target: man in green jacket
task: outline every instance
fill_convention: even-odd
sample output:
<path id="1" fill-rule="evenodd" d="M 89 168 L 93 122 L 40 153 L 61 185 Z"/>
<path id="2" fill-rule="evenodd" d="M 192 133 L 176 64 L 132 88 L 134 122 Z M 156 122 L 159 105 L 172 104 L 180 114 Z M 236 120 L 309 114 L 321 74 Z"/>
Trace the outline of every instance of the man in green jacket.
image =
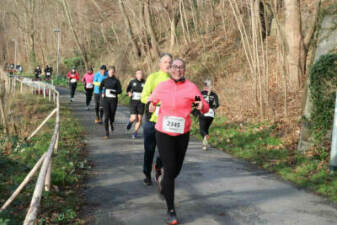
<path id="1" fill-rule="evenodd" d="M 157 120 L 159 109 L 159 107 L 150 111 L 154 111 L 153 113 L 149 112 L 149 106 L 148 99 L 158 84 L 169 79 L 170 77 L 169 73 L 170 65 L 172 60 L 172 56 L 167 53 L 163 53 L 160 57 L 159 65 L 160 71 L 150 74 L 147 79 L 141 95 L 141 102 L 146 104 L 146 111 L 145 122 L 143 126 L 144 138 L 144 160 L 143 171 L 145 175 L 144 184 L 147 185 L 152 185 L 151 174 L 153 161 L 156 145 L 155 128 L 155 124 Z M 158 156 L 155 165 L 156 175 L 156 179 L 160 176 L 162 164 Z"/>

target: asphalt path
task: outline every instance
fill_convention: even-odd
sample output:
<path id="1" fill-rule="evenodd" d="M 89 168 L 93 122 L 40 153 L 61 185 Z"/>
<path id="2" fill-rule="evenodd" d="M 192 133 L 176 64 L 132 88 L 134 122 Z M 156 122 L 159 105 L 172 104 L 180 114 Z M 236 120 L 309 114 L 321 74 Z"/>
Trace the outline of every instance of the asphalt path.
<path id="1" fill-rule="evenodd" d="M 304 190 L 299 190 L 290 183 L 282 181 L 276 176 L 213 148 L 206 152 L 201 151 L 201 142 L 192 138 L 190 142 L 182 171 L 176 181 L 176 210 L 182 224 L 191 225 L 320 225 L 330 225 L 337 224 L 337 209 L 325 199 Z M 86 203 L 82 211 L 83 218 L 88 224 L 99 225 L 156 225 L 165 224 L 166 212 L 165 202 L 160 199 L 155 186 L 144 186 L 142 168 L 144 150 L 142 137 L 135 140 L 131 138 L 131 132 L 126 131 L 129 114 L 127 106 L 119 106 L 116 114 L 115 129 L 110 139 L 104 140 L 104 126 L 94 124 L 95 115 L 93 101 L 89 112 L 85 109 L 85 96 L 81 93 L 77 93 L 73 103 L 69 103 L 68 91 L 60 88 L 62 103 L 70 106 L 75 116 L 85 128 L 88 156 L 95 166 L 90 170 L 84 193 Z"/>

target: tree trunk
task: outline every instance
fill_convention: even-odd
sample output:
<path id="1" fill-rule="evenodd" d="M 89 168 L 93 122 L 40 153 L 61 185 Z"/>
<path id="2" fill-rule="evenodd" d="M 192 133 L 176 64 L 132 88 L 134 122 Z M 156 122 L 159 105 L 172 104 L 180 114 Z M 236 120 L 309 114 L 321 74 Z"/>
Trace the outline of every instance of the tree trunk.
<path id="1" fill-rule="evenodd" d="M 304 51 L 303 39 L 301 29 L 301 18 L 300 5 L 299 0 L 285 0 L 286 14 L 285 26 L 287 43 L 288 45 L 288 49 L 287 55 L 289 75 L 289 88 L 294 91 L 298 89 L 301 84 L 301 80 L 304 70 L 304 65 L 301 59 L 303 59 Z"/>
<path id="2" fill-rule="evenodd" d="M 147 29 L 149 33 L 150 34 L 152 47 L 156 55 L 159 57 L 160 55 L 159 45 L 154 31 L 151 19 L 151 15 L 149 7 L 152 1 L 148 0 L 147 1 L 145 4 L 144 11 L 145 9 L 145 16 L 147 25 Z"/>
<path id="3" fill-rule="evenodd" d="M 30 20 L 30 34 L 31 44 L 30 59 L 32 64 L 35 64 L 36 62 L 35 42 L 35 27 L 34 23 L 35 13 L 35 0 L 31 0 L 33 1 L 30 1 Z"/>
<path id="4" fill-rule="evenodd" d="M 318 17 L 320 10 L 321 0 L 317 0 L 315 5 L 314 12 L 312 18 L 313 18 L 311 22 L 308 30 L 304 37 L 303 43 L 304 45 L 303 55 L 302 56 L 301 61 L 303 64 L 303 75 L 307 74 L 306 73 L 306 63 L 309 50 L 311 42 L 313 38 L 314 34 L 316 30 L 317 25 Z"/>
<path id="5" fill-rule="evenodd" d="M 127 15 L 124 7 L 123 0 L 119 0 L 119 7 L 123 17 L 125 25 L 127 28 L 127 33 L 130 41 L 132 45 L 132 47 L 134 54 L 135 58 L 139 59 L 141 55 L 141 54 L 140 50 L 133 33 L 130 21 Z"/>
<path id="6" fill-rule="evenodd" d="M 309 149 L 313 144 L 311 140 L 311 128 L 312 124 L 310 123 L 311 115 L 313 108 L 311 93 L 310 89 L 309 89 L 311 81 L 310 80 L 310 76 L 307 76 L 307 78 L 304 89 L 305 91 L 303 97 L 302 109 L 303 113 L 303 117 L 307 119 L 302 121 L 301 128 L 300 139 L 298 145 L 298 150 L 305 151 Z M 318 20 L 318 15 L 320 10 L 320 6 L 321 0 L 317 0 L 314 11 L 313 19 L 310 26 L 308 31 L 304 39 L 304 52 L 303 59 L 305 72 L 306 74 L 306 60 L 310 45 L 313 36 L 315 32 L 316 25 Z M 326 35 L 323 31 L 318 39 L 318 40 L 322 40 L 322 37 L 326 38 Z M 315 59 L 313 63 L 315 63 L 319 56 L 316 51 Z M 318 48 L 321 43 L 318 43 Z"/>
<path id="7" fill-rule="evenodd" d="M 172 19 L 171 17 L 170 28 L 171 31 L 170 36 L 170 49 L 172 50 L 175 45 L 176 41 L 176 28 L 179 21 L 180 16 L 178 12 L 177 14 L 174 15 Z"/>
<path id="8" fill-rule="evenodd" d="M 105 33 L 104 24 L 104 20 L 103 16 L 99 13 L 96 14 L 99 16 L 99 17 L 101 21 L 100 22 L 100 30 L 105 43 L 107 44 L 111 52 L 112 51 L 114 50 L 112 45 L 111 44 L 108 40 Z M 99 12 L 100 12 L 104 11 L 102 9 L 96 1 L 97 0 L 91 0 L 91 1 L 95 7 L 96 7 Z M 113 32 L 115 32 L 114 30 L 113 28 Z"/>
<path id="9" fill-rule="evenodd" d="M 8 135 L 9 134 L 8 123 L 8 119 L 5 112 L 5 106 L 4 101 L 6 93 L 5 85 L 5 81 L 1 80 L 0 87 L 0 113 L 2 121 L 3 126 L 6 134 Z"/>
<path id="10" fill-rule="evenodd" d="M 75 39 L 76 44 L 78 48 L 81 53 L 81 55 L 85 65 L 85 66 L 86 71 L 89 67 L 88 64 L 88 60 L 87 56 L 86 51 L 82 45 L 81 44 L 78 37 L 76 30 L 75 30 L 71 15 L 69 9 L 67 2 L 67 0 L 64 0 L 62 1 L 64 9 L 66 15 L 71 29 Z"/>

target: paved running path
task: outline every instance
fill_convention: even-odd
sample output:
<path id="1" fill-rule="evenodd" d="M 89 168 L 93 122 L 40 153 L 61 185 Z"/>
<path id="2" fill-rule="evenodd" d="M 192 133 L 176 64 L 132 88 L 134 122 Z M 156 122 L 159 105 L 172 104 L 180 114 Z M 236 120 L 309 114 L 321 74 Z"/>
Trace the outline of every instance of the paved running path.
<path id="1" fill-rule="evenodd" d="M 297 189 L 289 183 L 281 181 L 274 175 L 258 169 L 241 160 L 234 159 L 229 155 L 213 149 L 205 153 L 201 151 L 199 141 L 192 139 L 190 143 L 183 169 L 176 182 L 176 208 L 182 224 L 191 225 L 293 225 L 330 225 L 337 224 L 337 210 L 322 198 L 310 193 Z M 127 134 L 125 128 L 129 114 L 126 107 L 119 106 L 116 116 L 115 131 L 110 140 L 103 140 L 104 128 L 100 125 L 94 125 L 94 110 L 86 111 L 84 105 L 84 94 L 77 94 L 74 103 L 70 104 L 76 117 L 80 120 L 87 132 L 87 149 L 89 153 L 89 158 L 96 165 L 91 169 L 84 194 L 87 202 L 82 213 L 87 224 L 100 225 L 159 225 L 164 224 L 165 212 L 165 203 L 158 198 L 156 186 L 147 187 L 143 183 L 142 165 L 143 161 L 143 139 L 131 140 L 131 133 Z M 65 99 L 68 103 L 68 94 Z"/>

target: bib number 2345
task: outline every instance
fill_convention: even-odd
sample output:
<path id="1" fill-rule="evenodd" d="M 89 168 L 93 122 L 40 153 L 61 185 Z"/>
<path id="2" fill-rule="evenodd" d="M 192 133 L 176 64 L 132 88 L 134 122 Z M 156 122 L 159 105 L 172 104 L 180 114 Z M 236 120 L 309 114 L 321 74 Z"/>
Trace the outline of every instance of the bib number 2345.
<path id="1" fill-rule="evenodd" d="M 181 117 L 170 116 L 168 117 L 164 117 L 163 120 L 163 130 L 166 132 L 181 134 L 185 133 L 184 132 L 185 124 L 185 119 Z"/>

